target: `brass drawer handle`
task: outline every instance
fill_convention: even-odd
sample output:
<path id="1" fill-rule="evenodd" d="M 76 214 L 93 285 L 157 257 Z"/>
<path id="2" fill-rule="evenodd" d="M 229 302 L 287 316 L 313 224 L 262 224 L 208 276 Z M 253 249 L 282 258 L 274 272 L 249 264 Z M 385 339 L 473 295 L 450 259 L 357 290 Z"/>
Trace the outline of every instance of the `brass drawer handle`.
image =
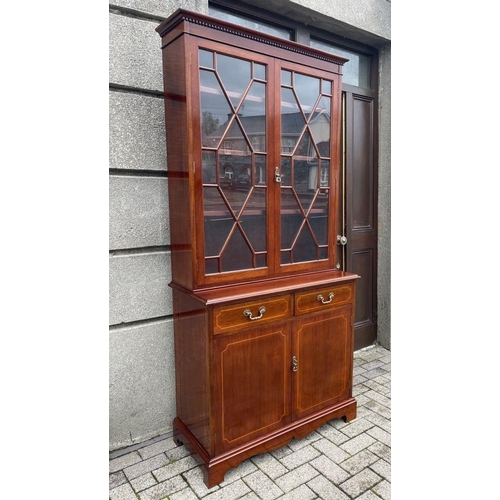
<path id="1" fill-rule="evenodd" d="M 332 293 L 331 291 L 328 296 L 328 297 L 330 299 L 325 301 L 323 296 L 324 295 L 320 294 L 317 296 L 317 300 L 321 302 L 323 304 L 327 304 L 331 302 L 332 302 L 334 295 L 333 291 Z"/>
<path id="2" fill-rule="evenodd" d="M 260 313 L 259 316 L 252 316 L 252 313 L 250 309 L 246 309 L 243 313 L 243 315 L 249 317 L 250 320 L 256 320 L 262 318 L 264 313 L 266 310 L 267 309 L 263 306 L 261 306 L 258 311 Z"/>

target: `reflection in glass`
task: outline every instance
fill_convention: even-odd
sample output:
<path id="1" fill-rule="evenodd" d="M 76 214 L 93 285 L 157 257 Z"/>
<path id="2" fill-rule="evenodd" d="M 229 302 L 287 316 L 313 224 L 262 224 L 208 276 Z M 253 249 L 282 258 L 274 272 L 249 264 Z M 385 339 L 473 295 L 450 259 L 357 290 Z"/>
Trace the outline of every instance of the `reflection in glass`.
<path id="1" fill-rule="evenodd" d="M 251 78 L 251 62 L 232 57 L 226 56 L 222 54 L 217 54 L 217 71 L 232 103 L 235 108 L 237 107 L 243 94 L 247 88 Z"/>
<path id="2" fill-rule="evenodd" d="M 216 64 L 213 71 L 200 68 L 200 90 L 202 146 L 203 196 L 205 252 L 205 273 L 210 274 L 267 266 L 267 188 L 266 121 L 266 83 L 251 78 L 266 79 L 266 66 L 214 52 Z M 200 64 L 207 64 L 208 55 L 200 52 Z"/>
<path id="3" fill-rule="evenodd" d="M 329 183 L 331 124 L 330 120 L 332 100 L 330 96 L 332 87 L 331 82 L 293 72 L 289 75 L 282 71 L 281 128 L 281 149 L 282 153 L 281 166 L 282 175 L 281 190 L 281 261 L 282 265 L 328 258 L 327 252 L 328 234 L 328 187 Z M 288 87 L 290 80 L 292 87 Z"/>
<path id="4" fill-rule="evenodd" d="M 208 51 L 199 49 L 201 50 L 199 52 L 200 66 L 211 68 L 213 69 L 213 52 Z"/>
<path id="5" fill-rule="evenodd" d="M 294 87 L 300 102 L 302 108 L 305 113 L 310 113 L 312 110 L 320 93 L 320 79 L 296 73 L 294 75 Z"/>
<path id="6" fill-rule="evenodd" d="M 258 21 L 240 14 L 234 14 L 217 7 L 210 5 L 209 8 L 209 15 L 236 24 L 253 29 L 258 31 L 290 40 L 292 39 L 292 31 L 286 28 L 284 28 L 258 20 Z"/>
<path id="7" fill-rule="evenodd" d="M 367 88 L 371 88 L 370 83 L 370 64 L 371 60 L 370 56 L 358 53 L 338 47 L 332 44 L 311 38 L 311 46 L 349 59 L 350 60 L 343 65 L 343 75 L 342 77 L 343 83 Z"/>
<path id="8" fill-rule="evenodd" d="M 254 73 L 253 77 L 256 79 L 262 80 L 266 80 L 266 66 L 262 64 L 259 64 L 254 62 L 253 65 L 254 69 Z"/>

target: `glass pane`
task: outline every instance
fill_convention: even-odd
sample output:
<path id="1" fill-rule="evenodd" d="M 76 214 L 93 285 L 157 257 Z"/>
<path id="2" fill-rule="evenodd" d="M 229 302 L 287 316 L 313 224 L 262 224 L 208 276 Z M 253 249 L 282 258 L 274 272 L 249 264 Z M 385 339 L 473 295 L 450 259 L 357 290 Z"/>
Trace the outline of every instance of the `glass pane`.
<path id="1" fill-rule="evenodd" d="M 301 231 L 298 239 L 292 251 L 293 262 L 301 262 L 315 260 L 317 259 L 316 246 L 308 226 L 304 224 Z"/>
<path id="2" fill-rule="evenodd" d="M 222 268 L 223 272 L 238 270 L 249 269 L 254 268 L 252 256 L 253 255 L 239 228 L 236 226 L 234 231 L 230 237 L 228 243 L 221 256 Z"/>
<path id="3" fill-rule="evenodd" d="M 225 129 L 225 123 L 227 126 L 228 118 L 232 113 L 230 106 L 213 71 L 200 70 L 201 100 L 201 111 L 202 145 L 205 147 L 211 147 L 216 148 Z"/>
<path id="4" fill-rule="evenodd" d="M 353 85 L 366 88 L 370 88 L 370 67 L 371 57 L 367 55 L 361 54 L 338 47 L 332 44 L 321 41 L 311 38 L 311 46 L 349 59 L 347 63 L 344 64 L 342 81 L 347 84 Z"/>
<path id="5" fill-rule="evenodd" d="M 266 80 L 266 66 L 261 64 L 255 63 L 254 64 L 254 75 L 253 75 L 255 79 L 264 80 Z"/>
<path id="6" fill-rule="evenodd" d="M 266 119 L 265 121 L 266 103 L 265 97 L 266 83 L 253 82 L 242 106 L 239 111 L 240 120 L 249 139 L 253 150 L 259 152 L 266 152 Z"/>
<path id="7" fill-rule="evenodd" d="M 252 186 L 251 170 L 252 160 L 251 155 L 240 156 L 232 155 L 220 155 L 220 163 L 221 167 L 220 178 L 220 185 L 229 205 L 235 214 L 238 215 L 246 200 Z"/>
<path id="8" fill-rule="evenodd" d="M 200 49 L 199 52 L 199 56 L 200 66 L 211 68 L 213 68 L 214 67 L 213 62 L 213 52 L 208 51 Z"/>
<path id="9" fill-rule="evenodd" d="M 282 85 L 291 86 L 292 84 L 292 75 L 291 71 L 283 70 L 281 72 L 281 83 Z"/>
<path id="10" fill-rule="evenodd" d="M 250 152 L 250 147 L 243 132 L 239 122 L 237 119 L 233 119 L 230 124 L 229 128 L 223 138 L 221 146 L 225 153 L 239 154 L 248 153 Z"/>
<path id="11" fill-rule="evenodd" d="M 321 157 L 330 157 L 330 146 L 331 124 L 330 119 L 331 101 L 331 97 L 322 96 L 320 101 L 317 106 L 313 116 L 310 121 L 310 129 L 317 149 Z"/>
<path id="12" fill-rule="evenodd" d="M 305 212 L 307 212 L 316 194 L 316 191 L 318 187 L 318 167 L 317 162 L 298 161 L 294 161 L 294 181 L 293 183 L 295 192 L 297 195 Z"/>
<path id="13" fill-rule="evenodd" d="M 322 93 L 325 94 L 332 94 L 332 82 L 327 80 L 322 80 Z"/>
<path id="14" fill-rule="evenodd" d="M 222 198 L 218 187 L 203 187 L 203 195 L 205 214 L 204 222 L 205 244 L 205 256 L 218 256 L 234 224 L 234 220 Z"/>
<path id="15" fill-rule="evenodd" d="M 204 151 L 202 154 L 202 160 L 203 182 L 205 184 L 217 184 L 216 165 L 216 161 L 215 152 L 209 151 Z"/>
<path id="16" fill-rule="evenodd" d="M 217 54 L 217 71 L 232 103 L 235 108 L 237 107 L 243 94 L 249 85 L 251 77 L 251 62 L 221 54 Z"/>
<path id="17" fill-rule="evenodd" d="M 281 111 L 281 149 L 282 153 L 287 153 L 291 154 L 293 152 L 302 132 L 305 128 L 306 122 L 302 113 L 301 112 L 293 92 L 291 89 L 286 88 L 282 88 Z"/>
<path id="18" fill-rule="evenodd" d="M 281 185 L 284 186 L 291 186 L 292 184 L 291 166 L 291 162 L 290 158 L 282 158 L 281 163 Z"/>
<path id="19" fill-rule="evenodd" d="M 321 191 L 315 199 L 311 210 L 309 214 L 308 220 L 314 235 L 319 245 L 327 245 L 328 241 L 328 215 L 329 191 Z"/>
<path id="20" fill-rule="evenodd" d="M 235 14 L 213 6 L 209 6 L 209 15 L 235 24 L 253 29 L 265 33 L 287 39 L 291 40 L 292 32 L 291 30 L 260 21 L 258 21 L 240 14 Z"/>
<path id="21" fill-rule="evenodd" d="M 320 93 L 320 79 L 295 73 L 294 86 L 296 92 L 301 106 L 307 117 L 309 113 L 311 113 Z"/>
<path id="22" fill-rule="evenodd" d="M 255 184 L 257 187 L 266 186 L 267 184 L 267 176 L 266 157 L 263 155 L 255 155 Z"/>

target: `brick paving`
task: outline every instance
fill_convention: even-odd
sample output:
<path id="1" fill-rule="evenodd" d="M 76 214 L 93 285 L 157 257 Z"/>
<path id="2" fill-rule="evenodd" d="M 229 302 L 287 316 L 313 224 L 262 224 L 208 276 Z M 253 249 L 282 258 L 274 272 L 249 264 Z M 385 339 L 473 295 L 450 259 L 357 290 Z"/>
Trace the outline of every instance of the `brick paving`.
<path id="1" fill-rule="evenodd" d="M 109 462 L 109 500 L 234 500 L 238 499 L 251 500 L 345 500 L 352 499 L 367 500 L 390 500 L 391 484 L 390 463 L 391 449 L 390 390 L 391 376 L 390 351 L 378 346 L 374 346 L 354 353 L 354 384 L 353 393 L 358 403 L 357 418 L 348 423 L 336 419 L 330 421 L 302 440 L 293 440 L 283 448 L 255 456 L 241 463 L 238 467 L 227 472 L 223 483 L 210 489 L 205 486 L 201 470 L 184 446 L 176 446 L 170 437 L 121 454 L 114 452 Z"/>

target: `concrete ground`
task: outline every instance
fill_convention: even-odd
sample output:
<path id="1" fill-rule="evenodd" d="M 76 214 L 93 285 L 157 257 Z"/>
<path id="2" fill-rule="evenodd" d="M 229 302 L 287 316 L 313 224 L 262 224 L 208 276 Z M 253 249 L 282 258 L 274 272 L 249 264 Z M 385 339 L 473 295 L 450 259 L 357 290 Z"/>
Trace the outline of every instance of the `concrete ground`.
<path id="1" fill-rule="evenodd" d="M 358 404 L 357 418 L 349 423 L 337 419 L 330 421 L 302 440 L 293 440 L 284 448 L 252 457 L 227 472 L 223 483 L 209 490 L 204 484 L 200 467 L 184 446 L 177 447 L 171 437 L 163 437 L 111 454 L 109 462 L 109 500 L 197 500 L 275 500 L 338 500 L 357 499 L 362 500 L 391 499 L 391 364 L 390 351 L 378 346 L 374 346 L 354 353 L 354 395 Z"/>

